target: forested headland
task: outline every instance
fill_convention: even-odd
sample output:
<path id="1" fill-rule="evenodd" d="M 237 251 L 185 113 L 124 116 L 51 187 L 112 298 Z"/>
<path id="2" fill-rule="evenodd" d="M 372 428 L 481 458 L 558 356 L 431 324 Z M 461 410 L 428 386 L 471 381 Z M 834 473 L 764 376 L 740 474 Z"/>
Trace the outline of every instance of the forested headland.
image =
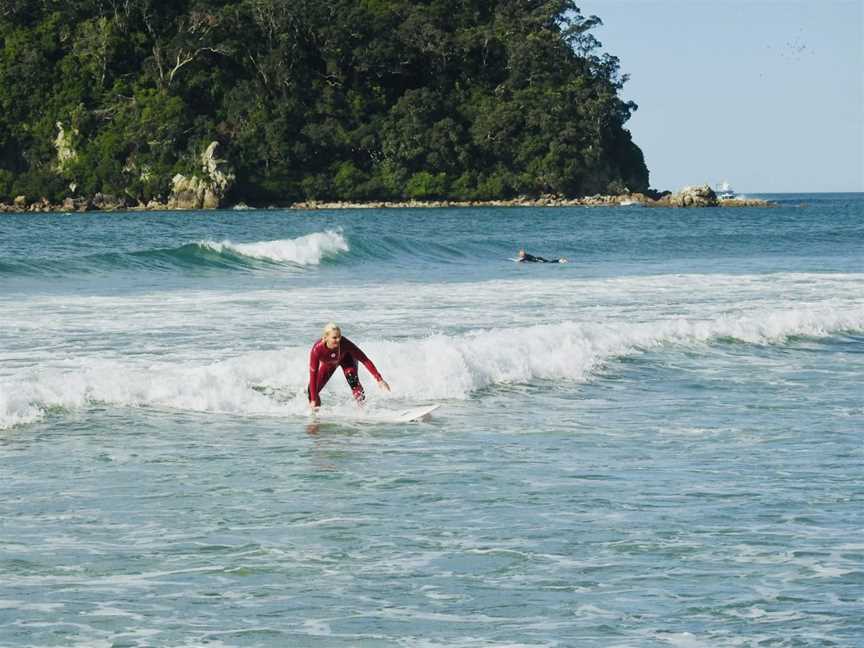
<path id="1" fill-rule="evenodd" d="M 58 202 L 70 197 L 110 194 L 129 205 L 168 200 L 175 175 L 202 176 L 202 153 L 214 141 L 232 176 L 218 200 L 262 205 L 307 200 L 495 199 L 553 194 L 572 197 L 648 190 L 648 169 L 625 124 L 637 106 L 621 98 L 625 77 L 615 57 L 602 51 L 592 31 L 601 22 L 565 0 L 0 0 L 0 202 L 21 195 Z"/>

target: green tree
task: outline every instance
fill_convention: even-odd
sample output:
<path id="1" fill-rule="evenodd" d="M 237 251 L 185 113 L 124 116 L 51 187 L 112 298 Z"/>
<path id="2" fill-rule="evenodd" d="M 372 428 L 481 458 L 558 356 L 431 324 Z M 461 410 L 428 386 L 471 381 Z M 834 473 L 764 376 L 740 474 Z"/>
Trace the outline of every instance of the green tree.
<path id="1" fill-rule="evenodd" d="M 421 197 L 487 198 L 549 193 L 570 195 L 648 189 L 648 172 L 642 155 L 625 126 L 636 106 L 620 98 L 625 81 L 617 58 L 603 51 L 593 34 L 601 20 L 582 14 L 572 0 L 291 0 L 68 0 L 6 0 L 0 4 L 0 171 L 4 171 L 2 191 L 45 189 L 60 197 L 74 183 L 80 193 L 113 192 L 141 200 L 167 195 L 174 172 L 197 173 L 201 150 L 215 138 L 238 175 L 233 198 L 256 204 L 311 198 L 350 199 Z M 59 166 L 55 146 L 59 122 L 75 148 L 75 161 Z"/>

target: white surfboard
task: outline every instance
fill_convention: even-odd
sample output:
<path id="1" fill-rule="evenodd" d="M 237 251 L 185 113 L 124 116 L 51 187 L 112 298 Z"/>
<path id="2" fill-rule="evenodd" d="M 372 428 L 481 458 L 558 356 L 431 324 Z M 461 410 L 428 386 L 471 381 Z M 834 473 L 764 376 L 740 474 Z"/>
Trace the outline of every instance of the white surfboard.
<path id="1" fill-rule="evenodd" d="M 428 405 L 413 407 L 386 417 L 385 420 L 397 423 L 404 423 L 425 420 L 430 417 L 432 412 L 439 408 L 438 404 Z"/>
<path id="2" fill-rule="evenodd" d="M 320 410 L 311 415 L 317 421 L 336 421 L 340 420 L 361 423 L 371 423 L 375 424 L 388 423 L 406 423 L 427 420 L 433 412 L 439 408 L 439 404 L 412 407 L 402 410 L 376 410 L 370 411 L 358 408 L 347 411 Z"/>

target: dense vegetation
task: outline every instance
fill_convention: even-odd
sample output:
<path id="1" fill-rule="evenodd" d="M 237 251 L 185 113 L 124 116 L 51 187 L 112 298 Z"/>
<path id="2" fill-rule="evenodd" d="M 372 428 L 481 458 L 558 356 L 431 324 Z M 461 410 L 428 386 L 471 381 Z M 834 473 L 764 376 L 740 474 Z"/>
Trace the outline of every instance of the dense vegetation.
<path id="1" fill-rule="evenodd" d="M 495 198 L 552 193 L 574 196 L 648 188 L 648 174 L 641 152 L 623 126 L 636 106 L 618 96 L 624 80 L 615 57 L 602 53 L 591 31 L 600 19 L 584 16 L 570 0 L 0 0 L 0 201 L 19 194 L 61 200 L 74 184 L 77 194 L 111 193 L 143 200 L 166 195 L 174 172 L 194 173 L 200 166 L 200 153 L 215 139 L 238 176 L 230 197 L 255 204 L 303 199 Z M 73 153 L 57 155 L 58 121 Z"/>

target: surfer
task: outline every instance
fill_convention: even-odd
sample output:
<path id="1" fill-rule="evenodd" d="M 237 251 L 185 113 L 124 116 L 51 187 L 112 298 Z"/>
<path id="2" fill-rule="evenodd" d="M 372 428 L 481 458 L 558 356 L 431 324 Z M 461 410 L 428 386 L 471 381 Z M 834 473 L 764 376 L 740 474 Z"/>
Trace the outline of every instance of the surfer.
<path id="1" fill-rule="evenodd" d="M 321 339 L 314 344 L 310 353 L 310 376 L 307 391 L 310 407 L 316 409 L 321 406 L 320 393 L 338 366 L 342 367 L 346 379 L 356 401 L 362 404 L 365 399 L 365 393 L 358 376 L 358 361 L 362 362 L 378 383 L 380 389 L 390 391 L 389 385 L 382 377 L 373 363 L 356 345 L 346 338 L 342 337 L 340 327 L 331 322 L 324 327 Z"/>
<path id="2" fill-rule="evenodd" d="M 566 263 L 567 261 L 564 257 L 554 260 L 547 259 L 543 257 L 530 254 L 527 253 L 523 247 L 518 251 L 517 262 L 546 263 Z"/>

